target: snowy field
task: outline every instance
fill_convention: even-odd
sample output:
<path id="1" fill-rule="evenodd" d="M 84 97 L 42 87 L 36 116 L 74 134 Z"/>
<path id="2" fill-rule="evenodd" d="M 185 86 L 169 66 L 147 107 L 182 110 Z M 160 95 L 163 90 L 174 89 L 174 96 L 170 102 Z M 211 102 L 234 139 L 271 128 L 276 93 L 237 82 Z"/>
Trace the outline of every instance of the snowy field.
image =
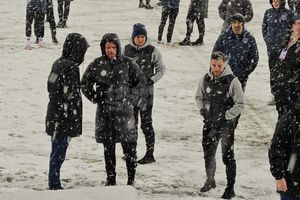
<path id="1" fill-rule="evenodd" d="M 95 106 L 84 98 L 83 135 L 72 140 L 68 150 L 67 157 L 61 171 L 62 184 L 68 190 L 56 192 L 47 191 L 47 176 L 50 147 L 50 138 L 44 134 L 44 120 L 48 99 L 46 87 L 47 79 L 52 63 L 61 55 L 62 45 L 67 33 L 78 32 L 86 37 L 91 46 L 87 52 L 85 61 L 81 68 L 81 74 L 90 62 L 100 55 L 99 41 L 106 32 L 114 32 L 119 34 L 123 47 L 128 41 L 134 23 L 140 22 L 145 24 L 155 45 L 161 12 L 161 8 L 156 6 L 153 10 L 137 9 L 138 0 L 76 0 L 71 3 L 71 11 L 67 29 L 59 29 L 57 34 L 60 45 L 51 44 L 49 24 L 45 26 L 45 34 L 46 47 L 41 49 L 25 50 L 25 1 L 14 0 L 8 1 L 0 0 L 0 64 L 0 135 L 0 199 L 34 199 L 39 196 L 43 199 L 59 199 L 66 195 L 66 199 L 104 199 L 111 194 L 111 200 L 115 194 L 121 199 L 137 194 L 139 199 L 194 200 L 198 199 L 209 200 L 219 199 L 226 185 L 225 169 L 219 149 L 217 153 L 217 167 L 216 178 L 217 188 L 203 194 L 198 192 L 205 180 L 205 174 L 203 154 L 201 143 L 203 122 L 196 105 L 194 98 L 200 77 L 208 71 L 208 65 L 212 48 L 221 30 L 222 22 L 218 15 L 217 6 L 221 0 L 209 0 L 209 16 L 206 22 L 205 45 L 200 47 L 157 46 L 162 54 L 167 70 L 163 79 L 155 85 L 154 126 L 156 133 L 156 144 L 155 155 L 157 162 L 146 166 L 138 166 L 135 189 L 125 186 L 127 179 L 125 163 L 122 159 L 121 146 L 117 148 L 117 187 L 109 188 L 104 187 L 106 175 L 104 166 L 103 147 L 94 141 L 94 128 Z M 236 133 L 235 151 L 237 164 L 236 199 L 253 199 L 274 200 L 279 198 L 275 191 L 275 182 L 270 173 L 267 152 L 276 121 L 277 115 L 274 107 L 266 106 L 271 97 L 269 86 L 269 75 L 265 45 L 262 38 L 261 27 L 264 11 L 271 7 L 268 0 L 253 0 L 254 18 L 246 27 L 256 38 L 258 44 L 260 59 L 258 66 L 249 79 L 245 95 L 246 107 L 242 114 Z M 185 37 L 186 27 L 185 20 L 190 0 L 181 0 L 180 11 L 176 23 L 172 42 L 177 43 Z M 143 157 L 145 150 L 144 135 L 139 131 L 138 148 L 138 158 Z M 193 40 L 195 40 L 198 34 L 196 26 L 194 27 Z M 57 20 L 57 2 L 54 0 L 56 22 Z M 152 0 L 155 5 L 158 0 Z"/>

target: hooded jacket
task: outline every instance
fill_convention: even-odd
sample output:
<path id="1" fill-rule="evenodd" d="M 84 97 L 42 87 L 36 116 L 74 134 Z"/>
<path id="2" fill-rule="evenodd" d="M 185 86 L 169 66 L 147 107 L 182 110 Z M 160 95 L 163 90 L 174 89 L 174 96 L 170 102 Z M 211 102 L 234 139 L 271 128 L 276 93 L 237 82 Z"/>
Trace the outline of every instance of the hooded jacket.
<path id="1" fill-rule="evenodd" d="M 46 8 L 47 4 L 46 5 L 46 0 L 27 0 L 27 4 L 26 8 L 27 12 L 33 12 L 31 13 L 41 14 L 46 12 Z"/>
<path id="2" fill-rule="evenodd" d="M 272 5 L 272 0 L 270 0 L 271 8 L 265 11 L 262 26 L 262 35 L 267 47 L 268 55 L 272 55 L 279 56 L 281 44 L 282 44 L 282 40 L 289 34 L 289 29 L 290 29 L 293 22 L 294 14 L 293 12 L 285 8 L 285 2 L 284 0 L 280 1 L 282 2 L 280 7 L 277 11 Z"/>
<path id="3" fill-rule="evenodd" d="M 237 117 L 241 112 L 244 107 L 244 99 L 241 84 L 238 80 L 233 74 L 229 66 L 226 65 L 222 74 L 218 77 L 214 77 L 211 72 L 211 70 L 204 76 L 200 79 L 195 97 L 197 105 L 200 110 L 205 109 L 209 115 L 204 116 L 205 120 L 213 120 L 212 123 L 218 123 L 217 120 L 231 120 Z M 228 101 L 228 105 L 224 104 L 218 106 L 224 106 L 218 110 L 212 110 L 212 106 L 216 99 L 214 98 L 207 98 L 209 93 L 215 93 L 224 96 Z M 206 83 L 207 81 L 214 85 L 215 85 L 222 89 L 219 91 L 214 91 L 214 87 L 208 87 Z M 225 91 L 227 94 L 221 94 L 221 91 Z M 230 86 L 227 88 L 228 84 Z M 229 83 L 226 81 L 229 80 Z"/>
<path id="4" fill-rule="evenodd" d="M 258 63 L 259 57 L 256 41 L 254 37 L 244 28 L 242 32 L 238 37 L 233 31 L 231 27 L 220 35 L 216 42 L 214 46 L 213 51 L 220 51 L 224 53 L 229 59 L 229 65 L 235 76 L 241 81 L 247 81 L 249 75 L 253 72 L 256 67 Z"/>
<path id="5" fill-rule="evenodd" d="M 77 33 L 70 33 L 67 37 L 63 46 L 62 56 L 54 62 L 48 78 L 48 85 L 47 85 L 49 96 L 49 100 L 46 118 L 46 133 L 51 136 L 59 136 L 61 135 L 73 137 L 78 136 L 82 134 L 82 99 L 80 91 L 80 82 L 79 65 L 83 62 L 85 53 L 89 45 L 84 37 Z"/>
<path id="6" fill-rule="evenodd" d="M 142 95 L 142 90 L 145 86 L 145 78 L 141 70 L 137 64 L 128 57 L 121 55 L 121 47 L 119 37 L 113 33 L 109 33 L 104 35 L 100 43 L 100 47 L 103 55 L 90 63 L 85 72 L 82 79 L 82 92 L 90 101 L 97 104 L 96 119 L 96 141 L 100 143 L 109 142 L 137 141 L 137 134 L 134 126 L 133 107 L 138 104 Z M 117 47 L 117 54 L 115 59 L 111 60 L 106 54 L 105 49 L 105 44 L 108 42 L 113 42 Z"/>

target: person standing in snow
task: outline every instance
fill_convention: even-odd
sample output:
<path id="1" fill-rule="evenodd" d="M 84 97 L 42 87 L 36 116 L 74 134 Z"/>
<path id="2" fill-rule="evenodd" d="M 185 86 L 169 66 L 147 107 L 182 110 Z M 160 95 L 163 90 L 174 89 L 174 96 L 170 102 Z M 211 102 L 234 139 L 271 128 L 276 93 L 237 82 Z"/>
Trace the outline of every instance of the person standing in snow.
<path id="1" fill-rule="evenodd" d="M 185 39 L 183 41 L 179 42 L 179 45 L 184 46 L 188 46 L 193 45 L 191 46 L 203 45 L 203 41 L 205 30 L 205 24 L 204 19 L 208 17 L 208 0 L 191 0 L 191 2 L 189 6 L 188 13 L 186 19 L 187 30 Z M 195 19 L 198 27 L 199 36 L 197 40 L 193 42 L 190 41 L 190 38 L 193 31 L 193 26 Z"/>
<path id="2" fill-rule="evenodd" d="M 243 15 L 245 19 L 245 22 L 249 22 L 252 20 L 253 16 L 253 9 L 250 0 L 222 0 L 218 8 L 219 12 L 219 15 L 224 21 L 221 32 L 224 32 L 230 26 L 230 22 L 231 16 L 237 13 L 239 13 Z"/>
<path id="3" fill-rule="evenodd" d="M 262 26 L 262 35 L 267 47 L 268 61 L 270 73 L 270 80 L 271 92 L 274 97 L 274 99 L 276 106 L 277 111 L 278 109 L 278 99 L 280 98 L 280 94 L 278 84 L 278 79 L 280 68 L 279 70 L 279 66 L 280 59 L 279 59 L 282 43 L 288 34 L 292 24 L 293 23 L 294 13 L 286 8 L 285 7 L 285 0 L 270 0 L 270 5 L 271 3 L 272 8 L 266 10 L 264 14 Z M 274 105 L 271 100 L 268 105 Z"/>
<path id="4" fill-rule="evenodd" d="M 67 26 L 66 24 L 67 22 L 70 10 L 70 2 L 74 0 L 59 0 L 57 1 L 58 5 L 58 9 L 59 21 L 57 25 L 57 28 L 66 28 Z"/>
<path id="5" fill-rule="evenodd" d="M 56 36 L 56 26 L 54 14 L 53 8 L 53 4 L 52 0 L 46 0 L 46 21 L 48 21 L 50 25 L 51 34 L 52 38 L 52 42 L 56 44 L 58 43 Z"/>
<path id="6" fill-rule="evenodd" d="M 238 78 L 242 85 L 243 91 L 245 91 L 246 85 L 248 79 L 250 74 L 254 71 L 258 63 L 259 57 L 256 41 L 253 35 L 245 29 L 244 25 L 245 23 L 245 19 L 242 14 L 238 13 L 232 15 L 230 21 L 230 26 L 225 32 L 221 33 L 214 46 L 213 51 L 220 51 L 224 53 L 228 58 L 228 63 L 234 75 Z"/>
<path id="7" fill-rule="evenodd" d="M 296 15 L 300 16 L 300 1 L 298 0 L 288 0 L 288 5 L 290 10 L 294 12 Z"/>
<path id="8" fill-rule="evenodd" d="M 173 32 L 176 20 L 179 10 L 179 6 L 180 0 L 162 0 L 161 2 L 162 6 L 162 10 L 161 19 L 158 31 L 158 43 L 161 43 L 164 29 L 167 20 L 169 17 L 169 22 L 167 36 L 167 44 L 170 44 L 172 39 Z"/>
<path id="9" fill-rule="evenodd" d="M 144 4 L 144 0 L 139 0 L 139 6 L 137 7 L 142 8 L 149 9 L 153 9 L 153 8 L 150 3 L 151 0 L 146 0 L 146 4 Z"/>
<path id="10" fill-rule="evenodd" d="M 236 175 L 236 162 L 234 158 L 234 131 L 236 127 L 236 117 L 239 116 L 244 106 L 244 99 L 241 84 L 233 74 L 230 68 L 225 61 L 225 54 L 218 52 L 212 52 L 209 72 L 200 79 L 196 95 L 196 103 L 204 120 L 202 144 L 204 153 L 205 166 L 207 179 L 204 185 L 200 190 L 200 192 L 206 192 L 216 187 L 215 179 L 214 179 L 216 168 L 216 162 L 215 155 L 219 141 L 221 140 L 222 156 L 223 162 L 226 166 L 227 186 L 222 196 L 225 199 L 229 199 L 235 196 L 234 187 Z"/>
<path id="11" fill-rule="evenodd" d="M 121 45 L 118 35 L 114 33 L 106 33 L 101 40 L 100 47 L 103 55 L 90 63 L 85 72 L 82 79 L 82 92 L 91 102 L 97 104 L 96 119 L 96 125 L 95 138 L 97 143 L 102 143 L 104 147 L 105 166 L 107 175 L 107 179 L 106 186 L 116 185 L 116 155 L 115 153 L 116 143 L 125 143 L 127 157 L 126 162 L 128 178 L 127 185 L 133 185 L 134 183 L 136 168 L 136 156 L 137 132 L 135 127 L 134 108 L 140 101 L 141 94 L 146 82 L 145 78 L 139 66 L 128 57 L 121 55 Z"/>
<path id="12" fill-rule="evenodd" d="M 44 28 L 44 17 L 46 9 L 46 4 L 45 0 L 27 0 L 26 13 L 26 34 L 27 40 L 26 44 L 25 49 L 31 49 L 31 42 L 32 26 L 33 20 L 34 22 L 34 32 L 36 36 L 38 39 L 38 43 L 41 48 L 43 46 Z"/>
<path id="13" fill-rule="evenodd" d="M 134 109 L 135 122 L 136 130 L 138 129 L 138 114 L 141 118 L 141 128 L 145 136 L 146 144 L 146 153 L 144 157 L 137 162 L 140 164 L 146 164 L 150 163 L 155 162 L 154 153 L 155 138 L 155 134 L 152 123 L 152 113 L 154 93 L 154 84 L 160 80 L 163 76 L 165 72 L 165 66 L 163 63 L 161 53 L 154 46 L 150 44 L 150 40 L 147 35 L 147 30 L 143 24 L 138 23 L 133 25 L 133 29 L 132 36 L 128 44 L 125 46 L 124 55 L 134 59 L 139 66 L 143 72 L 147 80 L 145 91 L 147 92 L 143 100 L 143 104 L 140 106 L 135 106 Z"/>
<path id="14" fill-rule="evenodd" d="M 84 60 L 85 54 L 89 45 L 86 39 L 78 33 L 71 33 L 67 36 L 63 47 L 62 56 L 54 62 L 48 78 L 48 86 L 49 100 L 46 118 L 46 133 L 51 136 L 51 141 L 52 147 L 50 156 L 48 184 L 50 190 L 56 190 L 63 189 L 60 180 L 60 169 L 65 159 L 68 146 L 72 137 L 76 137 L 82 135 L 82 99 L 80 91 L 81 87 L 80 81 L 79 66 Z"/>
<path id="15" fill-rule="evenodd" d="M 277 192 L 279 192 L 281 200 L 300 200 L 300 125 L 300 100 L 299 98 L 293 107 L 292 110 L 283 115 L 278 121 L 274 132 L 269 151 L 269 156 L 270 170 L 273 176 L 276 180 L 276 188 Z"/>

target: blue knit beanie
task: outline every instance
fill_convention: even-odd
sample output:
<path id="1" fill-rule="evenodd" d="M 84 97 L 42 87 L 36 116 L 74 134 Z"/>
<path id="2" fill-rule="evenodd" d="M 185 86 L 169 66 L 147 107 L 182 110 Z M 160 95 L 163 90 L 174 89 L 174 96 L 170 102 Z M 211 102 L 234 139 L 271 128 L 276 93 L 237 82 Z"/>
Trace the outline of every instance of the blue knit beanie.
<path id="1" fill-rule="evenodd" d="M 146 26 L 140 23 L 137 23 L 133 25 L 132 39 L 134 39 L 136 36 L 141 35 L 145 35 L 143 36 L 147 37 L 147 32 L 145 27 Z"/>

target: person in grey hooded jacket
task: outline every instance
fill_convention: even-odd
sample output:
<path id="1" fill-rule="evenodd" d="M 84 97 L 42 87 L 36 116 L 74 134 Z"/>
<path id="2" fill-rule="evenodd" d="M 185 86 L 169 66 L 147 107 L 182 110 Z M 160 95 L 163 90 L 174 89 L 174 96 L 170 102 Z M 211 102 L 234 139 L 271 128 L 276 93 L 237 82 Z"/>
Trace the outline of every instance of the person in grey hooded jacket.
<path id="1" fill-rule="evenodd" d="M 216 168 L 216 162 L 215 155 L 219 141 L 221 140 L 222 156 L 223 162 L 226 166 L 227 186 L 222 196 L 225 199 L 229 199 L 235 196 L 234 187 L 236 175 L 236 162 L 234 158 L 234 131 L 236 127 L 236 119 L 240 114 L 244 106 L 243 90 L 239 81 L 233 74 L 230 68 L 226 63 L 225 56 L 222 52 L 217 51 L 212 53 L 209 72 L 200 79 L 196 95 L 196 102 L 204 119 L 203 134 L 202 144 L 204 153 L 205 166 L 207 179 L 204 185 L 200 190 L 200 192 L 206 192 L 216 187 L 215 179 L 214 179 Z"/>
<path id="2" fill-rule="evenodd" d="M 141 128 L 145 136 L 146 144 L 146 153 L 144 157 L 137 162 L 140 164 L 145 164 L 155 162 L 154 153 L 155 138 L 155 134 L 154 129 L 152 123 L 152 113 L 154 94 L 154 84 L 160 80 L 163 76 L 165 72 L 165 66 L 162 60 L 162 56 L 158 49 L 153 46 L 150 42 L 150 40 L 147 34 L 147 30 L 143 24 L 138 23 L 133 25 L 133 29 L 132 36 L 128 44 L 125 46 L 124 55 L 129 57 L 136 61 L 136 62 L 142 70 L 147 80 L 147 83 L 145 89 L 146 93 L 143 99 L 143 105 L 135 106 L 134 109 L 135 121 L 136 129 L 138 129 L 138 116 L 140 113 L 141 121 Z"/>

